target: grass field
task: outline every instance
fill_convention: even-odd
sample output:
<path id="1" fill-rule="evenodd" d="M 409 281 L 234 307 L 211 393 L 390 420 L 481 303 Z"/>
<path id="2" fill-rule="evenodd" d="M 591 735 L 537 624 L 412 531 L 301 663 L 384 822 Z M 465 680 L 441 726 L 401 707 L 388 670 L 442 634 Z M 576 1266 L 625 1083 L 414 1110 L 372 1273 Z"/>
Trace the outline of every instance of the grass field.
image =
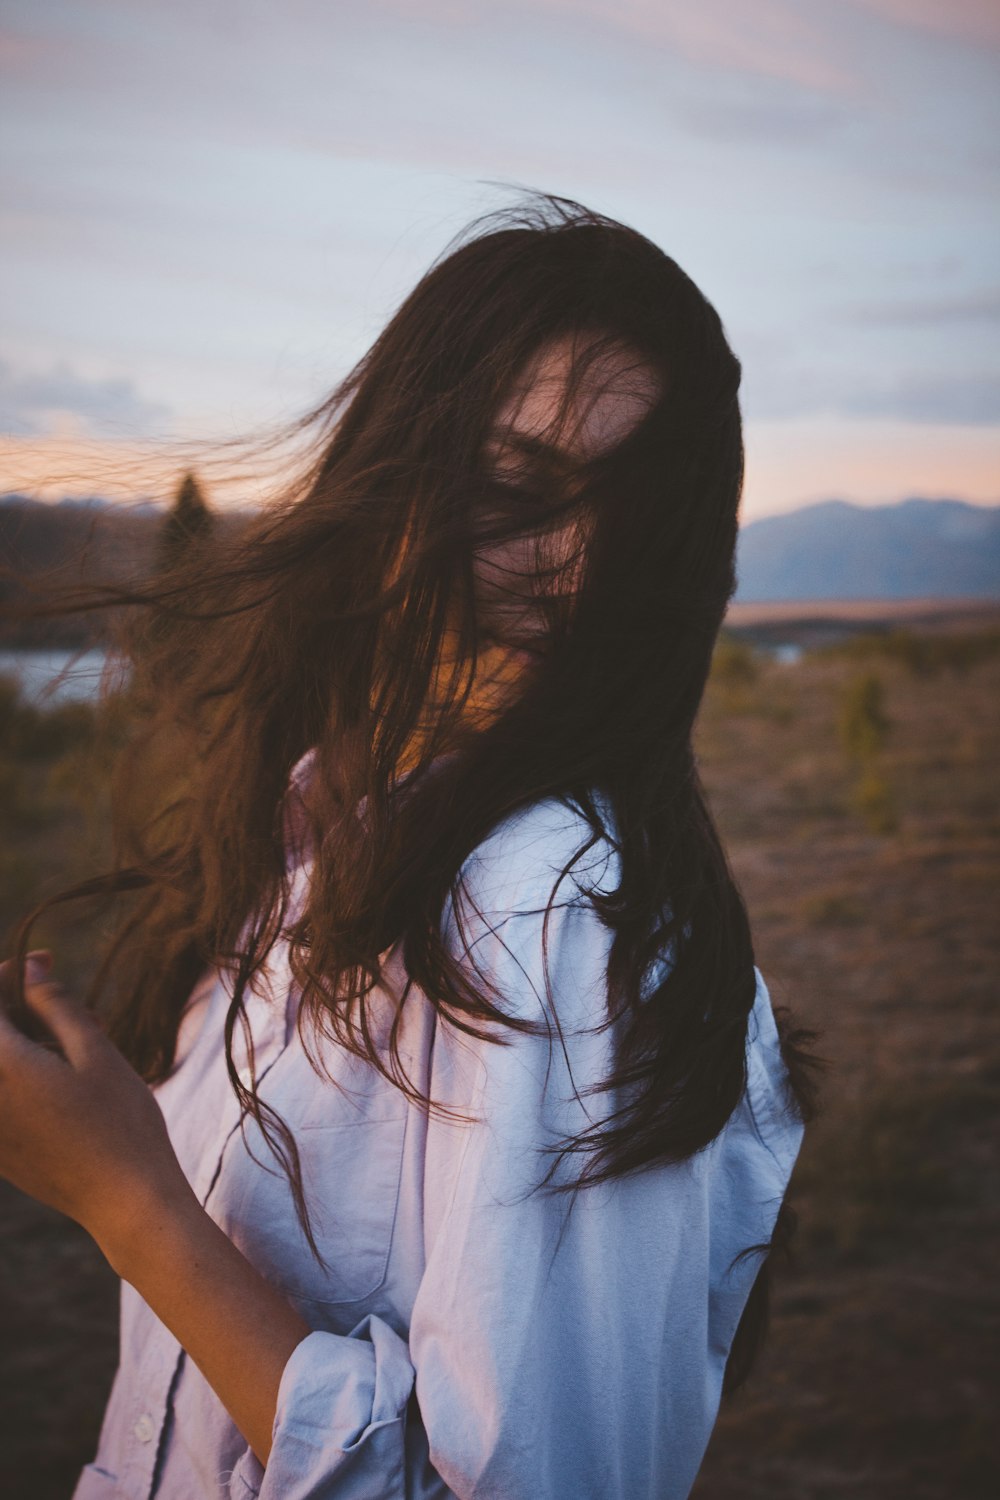
<path id="1" fill-rule="evenodd" d="M 796 1268 L 780 1277 L 767 1353 L 749 1386 L 724 1405 L 695 1494 L 702 1500 L 941 1500 L 997 1494 L 998 1473 L 993 1413 L 998 1395 L 1000 1202 L 996 1146 L 1000 1048 L 997 965 L 1000 876 L 1000 660 L 995 632 L 974 635 L 861 637 L 787 667 L 754 659 L 752 671 L 717 674 L 700 723 L 702 771 L 753 918 L 759 961 L 777 1003 L 788 1003 L 823 1036 L 818 1049 L 828 1060 L 821 1115 L 808 1132 L 789 1194 L 800 1220 Z M 845 750 L 843 714 L 860 678 L 879 682 L 887 727 L 867 772 Z M 882 783 L 881 799 L 858 794 L 866 773 Z"/>
<path id="2" fill-rule="evenodd" d="M 983 619 L 957 629 L 861 634 L 783 665 L 730 636 L 721 644 L 697 736 L 702 773 L 753 918 L 759 962 L 774 997 L 822 1033 L 817 1048 L 827 1060 L 821 1115 L 809 1129 L 790 1191 L 799 1222 L 795 1263 L 780 1270 L 766 1355 L 747 1387 L 725 1403 L 695 1493 L 699 1500 L 971 1500 L 998 1493 L 994 1413 L 998 1394 L 1000 1195 L 996 1164 L 1000 1037 L 997 972 L 1000 823 L 996 776 L 1000 753 L 1000 635 Z M 115 1281 L 82 1232 L 0 1185 L 0 1264 L 4 1295 L 0 1417 L 0 1493 L 15 1500 L 61 1500 L 92 1448 L 115 1360 Z M 1 775 L 12 818 L 0 867 L 0 914 L 7 923 L 31 891 L 85 867 L 103 837 L 99 784 L 105 750 L 92 739 L 84 710 L 55 724 L 22 718 L 9 700 Z M 57 939 L 64 973 L 84 963 L 86 936 L 68 929 Z"/>

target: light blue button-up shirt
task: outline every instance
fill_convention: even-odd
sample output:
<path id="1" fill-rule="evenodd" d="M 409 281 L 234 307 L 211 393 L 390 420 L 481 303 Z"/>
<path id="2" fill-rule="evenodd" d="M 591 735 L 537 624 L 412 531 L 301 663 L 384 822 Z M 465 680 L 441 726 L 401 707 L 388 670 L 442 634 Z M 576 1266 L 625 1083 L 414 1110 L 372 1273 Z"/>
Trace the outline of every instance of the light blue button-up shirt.
<path id="1" fill-rule="evenodd" d="M 252 1121 L 243 1121 L 226 1074 L 222 1024 L 230 994 L 224 977 L 206 976 L 185 1011 L 173 1073 L 155 1090 L 180 1162 L 207 1210 L 266 1278 L 282 1288 L 314 1331 L 299 1344 L 282 1373 L 269 1462 L 262 1468 L 201 1373 L 133 1289 L 123 1284 L 120 1362 L 94 1462 L 81 1473 L 73 1500 L 220 1500 L 444 1500 L 681 1500 L 693 1485 L 717 1412 L 726 1357 L 760 1260 L 739 1252 L 769 1240 L 803 1134 L 789 1103 L 769 996 L 760 978 L 747 1041 L 748 1085 L 743 1101 L 717 1139 L 694 1157 L 567 1196 L 532 1191 L 551 1162 L 539 1149 L 582 1130 L 610 1109 L 609 1096 L 587 1093 L 611 1071 L 614 1031 L 600 1031 L 611 940 L 585 891 L 617 885 L 617 856 L 608 843 L 593 847 L 560 883 L 543 941 L 544 910 L 557 875 L 590 835 L 582 817 L 553 798 L 504 821 L 466 863 L 468 902 L 447 910 L 445 933 L 452 951 L 493 985 L 510 1013 L 550 1022 L 550 1038 L 503 1030 L 507 1046 L 476 1041 L 441 1020 L 415 987 L 405 1002 L 401 1049 L 409 1074 L 449 1115 L 414 1106 L 375 1069 L 296 1026 L 298 999 L 283 948 L 273 951 L 267 979 L 248 1004 L 260 1095 L 295 1132 L 321 1265 L 301 1230 L 287 1182 Z M 406 975 L 394 949 L 377 999 L 386 1020 Z M 300 900 L 309 876 L 305 859 L 296 876 Z M 237 1034 L 237 1064 L 246 1066 L 246 1047 Z"/>

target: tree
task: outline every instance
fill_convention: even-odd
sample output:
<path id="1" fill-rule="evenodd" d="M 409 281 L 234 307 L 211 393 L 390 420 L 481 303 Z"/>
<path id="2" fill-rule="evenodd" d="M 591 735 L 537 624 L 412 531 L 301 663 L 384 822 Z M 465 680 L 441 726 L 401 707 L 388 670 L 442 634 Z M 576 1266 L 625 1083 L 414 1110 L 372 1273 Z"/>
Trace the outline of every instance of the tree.
<path id="1" fill-rule="evenodd" d="M 159 545 L 159 562 L 161 571 L 168 571 L 185 559 L 193 545 L 204 545 L 214 529 L 214 517 L 202 493 L 194 473 L 188 472 L 183 477 L 177 489 L 173 503 L 164 522 Z"/>

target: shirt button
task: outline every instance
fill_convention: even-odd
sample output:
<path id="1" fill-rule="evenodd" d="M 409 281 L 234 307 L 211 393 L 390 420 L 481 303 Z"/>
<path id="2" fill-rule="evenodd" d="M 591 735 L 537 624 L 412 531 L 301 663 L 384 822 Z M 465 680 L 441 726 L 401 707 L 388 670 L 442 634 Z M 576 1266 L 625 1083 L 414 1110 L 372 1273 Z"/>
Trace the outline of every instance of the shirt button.
<path id="1" fill-rule="evenodd" d="M 148 1443 L 155 1434 L 155 1426 L 150 1414 L 143 1414 L 136 1422 L 133 1429 L 134 1436 L 142 1443 Z"/>

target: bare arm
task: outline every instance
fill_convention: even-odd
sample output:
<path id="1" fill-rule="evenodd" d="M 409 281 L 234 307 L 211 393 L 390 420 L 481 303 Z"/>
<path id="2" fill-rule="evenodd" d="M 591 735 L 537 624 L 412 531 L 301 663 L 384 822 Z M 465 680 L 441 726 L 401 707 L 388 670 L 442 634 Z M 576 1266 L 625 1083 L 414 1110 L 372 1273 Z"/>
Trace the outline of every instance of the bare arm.
<path id="1" fill-rule="evenodd" d="M 0 1013 L 0 1172 L 22 1190 L 76 1219 L 90 1232 L 118 1274 L 131 1283 L 199 1367 L 262 1464 L 268 1459 L 280 1380 L 289 1356 L 311 1330 L 289 1303 L 252 1266 L 198 1203 L 177 1162 L 156 1099 L 87 1013 L 57 985 L 30 981 L 25 990 L 30 1007 L 51 1033 L 60 1050 L 30 1041 Z M 43 959 L 29 960 L 29 979 L 42 980 L 47 966 Z M 0 967 L 0 985 L 10 983 L 6 964 Z"/>

